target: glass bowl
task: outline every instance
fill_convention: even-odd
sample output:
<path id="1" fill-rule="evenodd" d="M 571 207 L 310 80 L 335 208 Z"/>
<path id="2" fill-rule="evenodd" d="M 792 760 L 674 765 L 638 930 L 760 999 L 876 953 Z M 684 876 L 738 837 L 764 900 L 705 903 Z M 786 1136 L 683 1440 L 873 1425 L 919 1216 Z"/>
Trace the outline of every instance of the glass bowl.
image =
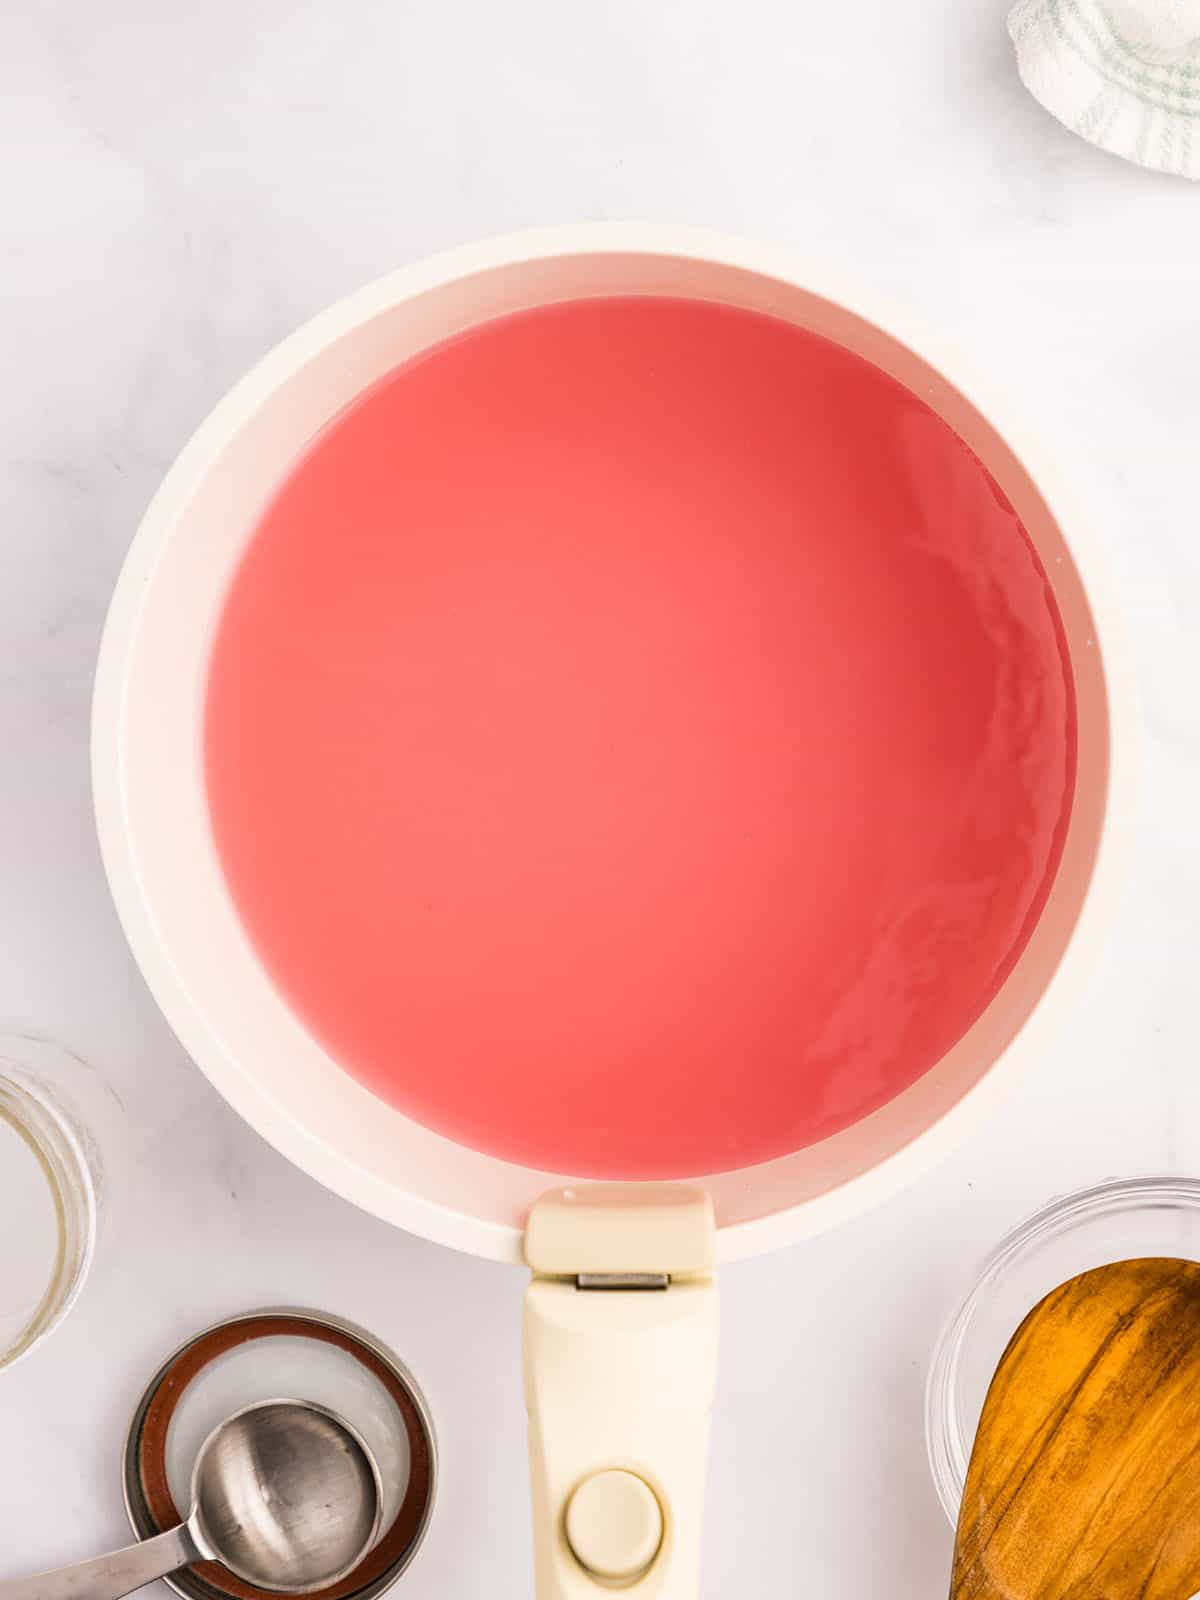
<path id="1" fill-rule="evenodd" d="M 36 1350 L 75 1305 L 92 1270 L 99 1243 L 102 1255 L 112 1241 L 115 1199 L 123 1192 L 128 1159 L 126 1113 L 119 1097 L 104 1076 L 62 1044 L 41 1036 L 1 1033 L 0 1038 L 0 1370 Z"/>
<path id="2" fill-rule="evenodd" d="M 61 1322 L 80 1292 L 92 1260 L 96 1235 L 96 1184 L 83 1136 L 69 1114 L 43 1082 L 33 1079 L 0 1056 L 0 1211 L 5 1219 L 0 1230 L 0 1269 L 4 1278 L 0 1298 L 0 1368 L 11 1364 L 33 1349 Z"/>
<path id="3" fill-rule="evenodd" d="M 1200 1182 L 1186 1178 L 1160 1177 L 1110 1181 L 1053 1201 L 1007 1235 L 983 1265 L 971 1289 L 949 1321 L 936 1346 L 927 1385 L 925 1415 L 928 1454 L 935 1487 L 950 1522 L 956 1522 L 975 1431 L 990 1380 L 1008 1342 L 1025 1316 L 1048 1292 L 1077 1273 L 1119 1260 L 1155 1256 L 1200 1260 Z"/>

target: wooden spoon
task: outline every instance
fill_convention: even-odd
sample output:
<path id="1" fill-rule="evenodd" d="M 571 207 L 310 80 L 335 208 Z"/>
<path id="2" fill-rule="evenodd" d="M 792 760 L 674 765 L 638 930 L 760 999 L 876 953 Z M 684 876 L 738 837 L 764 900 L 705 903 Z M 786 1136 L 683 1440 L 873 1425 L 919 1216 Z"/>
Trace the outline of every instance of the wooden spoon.
<path id="1" fill-rule="evenodd" d="M 950 1600 L 1189 1600 L 1200 1591 L 1200 1264 L 1172 1259 L 1142 1259 L 1101 1267 L 1073 1278 L 1048 1295 L 1026 1317 L 1004 1353 L 987 1394 L 966 1480 L 956 1539 Z"/>

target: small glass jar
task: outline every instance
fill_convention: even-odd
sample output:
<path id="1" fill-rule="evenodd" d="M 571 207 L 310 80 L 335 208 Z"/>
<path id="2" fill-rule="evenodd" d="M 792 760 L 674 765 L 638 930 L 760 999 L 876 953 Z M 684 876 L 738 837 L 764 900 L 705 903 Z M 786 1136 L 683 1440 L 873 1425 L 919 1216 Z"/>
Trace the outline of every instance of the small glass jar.
<path id="1" fill-rule="evenodd" d="M 938 1495 L 951 1523 L 956 1522 L 975 1432 L 990 1381 L 1009 1340 L 1028 1312 L 1048 1293 L 1074 1275 L 1098 1266 L 1138 1257 L 1171 1257 L 1200 1261 L 1200 1181 L 1166 1177 L 1113 1180 L 1056 1200 L 1008 1234 L 983 1265 L 972 1288 L 948 1322 L 935 1349 L 926 1391 L 926 1437 L 931 1469 Z"/>
<path id="2" fill-rule="evenodd" d="M 98 1140 L 86 1116 L 97 1102 L 105 1121 L 120 1105 L 87 1065 L 58 1045 L 30 1037 L 0 1036 L 0 1368 L 9 1366 L 39 1346 L 61 1322 L 80 1295 L 94 1258 L 104 1195 L 104 1177 Z"/>

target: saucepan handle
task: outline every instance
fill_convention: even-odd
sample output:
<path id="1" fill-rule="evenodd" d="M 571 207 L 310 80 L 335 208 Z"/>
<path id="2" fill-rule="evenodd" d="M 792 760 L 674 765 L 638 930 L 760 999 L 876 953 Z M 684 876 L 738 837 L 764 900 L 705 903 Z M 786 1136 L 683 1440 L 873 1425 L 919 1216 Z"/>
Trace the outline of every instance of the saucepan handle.
<path id="1" fill-rule="evenodd" d="M 715 1236 L 711 1201 L 705 1193 L 681 1185 L 581 1185 L 552 1192 L 535 1205 L 526 1231 L 526 1257 L 535 1274 L 527 1292 L 524 1326 L 525 1389 L 529 1412 L 537 1600 L 601 1600 L 614 1589 L 640 1600 L 697 1600 L 704 1481 L 717 1352 L 717 1294 L 713 1274 Z"/>

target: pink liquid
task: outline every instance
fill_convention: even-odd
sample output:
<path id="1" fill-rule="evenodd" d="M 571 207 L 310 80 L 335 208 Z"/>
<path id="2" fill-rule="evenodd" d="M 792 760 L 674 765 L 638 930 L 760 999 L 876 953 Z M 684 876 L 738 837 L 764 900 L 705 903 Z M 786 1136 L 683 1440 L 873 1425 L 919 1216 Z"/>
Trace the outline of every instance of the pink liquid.
<path id="1" fill-rule="evenodd" d="M 231 589 L 213 652 L 206 721 L 208 791 L 219 853 L 244 924 L 281 992 L 333 1056 L 379 1095 L 448 1137 L 514 1161 L 582 1175 L 667 1177 L 746 1166 L 810 1144 L 866 1115 L 930 1068 L 989 1004 L 1026 941 L 1055 873 L 1070 805 L 1075 764 L 1073 691 L 1060 623 L 1046 577 L 1016 517 L 975 457 L 921 401 L 857 357 L 772 319 L 695 301 L 625 299 L 578 302 L 496 321 L 397 370 L 322 432 L 267 507 Z"/>

